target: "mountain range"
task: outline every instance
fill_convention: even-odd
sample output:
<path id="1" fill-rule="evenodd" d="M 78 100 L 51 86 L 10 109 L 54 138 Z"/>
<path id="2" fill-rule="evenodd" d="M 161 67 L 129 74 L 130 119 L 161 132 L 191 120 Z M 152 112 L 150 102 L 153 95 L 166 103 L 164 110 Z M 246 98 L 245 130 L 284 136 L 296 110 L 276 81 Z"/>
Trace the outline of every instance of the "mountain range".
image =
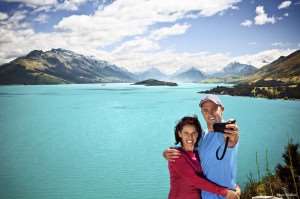
<path id="1" fill-rule="evenodd" d="M 239 80 L 234 82 L 234 86 L 230 87 L 222 86 L 218 86 L 209 90 L 205 91 L 201 91 L 201 93 L 206 93 L 226 95 L 240 96 L 259 97 L 263 97 L 272 99 L 276 98 L 285 99 L 300 99 L 300 50 L 297 50 L 289 55 L 280 57 L 276 60 L 271 63 L 264 66 L 256 71 L 254 74 L 246 76 L 241 76 Z"/>
<path id="2" fill-rule="evenodd" d="M 220 82 L 228 82 L 227 80 L 234 82 L 254 82 L 259 80 L 278 79 L 282 81 L 295 81 L 300 82 L 300 50 L 296 51 L 288 56 L 279 58 L 273 62 L 258 69 L 253 66 L 236 62 L 230 63 L 221 71 L 210 74 L 207 74 L 194 67 L 179 70 L 173 74 L 169 75 L 165 74 L 155 67 L 152 67 L 142 72 L 133 73 L 124 68 L 115 65 L 103 60 L 98 60 L 92 57 L 83 55 L 67 50 L 58 48 L 47 51 L 35 50 L 25 56 L 17 58 L 10 62 L 0 66 L 0 84 L 50 84 L 73 83 L 92 83 L 115 82 L 134 82 L 149 79 L 155 79 L 167 81 L 190 82 L 197 82 L 204 81 L 208 79 L 216 79 Z"/>

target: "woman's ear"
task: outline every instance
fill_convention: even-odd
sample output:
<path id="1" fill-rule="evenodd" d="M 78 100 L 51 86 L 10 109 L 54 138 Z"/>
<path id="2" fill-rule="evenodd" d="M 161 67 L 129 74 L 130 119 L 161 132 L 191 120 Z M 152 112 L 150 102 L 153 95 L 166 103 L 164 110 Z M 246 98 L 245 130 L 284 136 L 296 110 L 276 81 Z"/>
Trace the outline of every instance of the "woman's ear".
<path id="1" fill-rule="evenodd" d="M 180 131 L 178 131 L 178 135 L 181 139 L 182 137 L 182 132 Z"/>

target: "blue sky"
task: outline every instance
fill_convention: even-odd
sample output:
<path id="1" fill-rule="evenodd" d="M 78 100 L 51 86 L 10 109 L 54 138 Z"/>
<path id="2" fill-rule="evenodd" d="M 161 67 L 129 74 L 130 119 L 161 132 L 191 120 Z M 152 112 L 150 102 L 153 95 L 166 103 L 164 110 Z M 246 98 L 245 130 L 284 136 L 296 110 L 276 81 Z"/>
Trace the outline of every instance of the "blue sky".
<path id="1" fill-rule="evenodd" d="M 0 64 L 5 63 L 26 54 L 35 49 L 46 50 L 53 48 L 64 48 L 81 54 L 93 56 L 98 59 L 105 60 L 134 72 L 144 70 L 151 67 L 155 67 L 166 73 L 172 73 L 180 69 L 195 67 L 205 72 L 220 70 L 230 62 L 237 61 L 259 67 L 276 59 L 280 56 L 288 54 L 300 48 L 300 0 L 289 1 L 269 0 L 252 0 L 248 1 L 234 0 L 163 0 L 117 0 L 113 1 L 105 0 L 94 1 L 88 0 L 1 0 L 0 5 Z"/>

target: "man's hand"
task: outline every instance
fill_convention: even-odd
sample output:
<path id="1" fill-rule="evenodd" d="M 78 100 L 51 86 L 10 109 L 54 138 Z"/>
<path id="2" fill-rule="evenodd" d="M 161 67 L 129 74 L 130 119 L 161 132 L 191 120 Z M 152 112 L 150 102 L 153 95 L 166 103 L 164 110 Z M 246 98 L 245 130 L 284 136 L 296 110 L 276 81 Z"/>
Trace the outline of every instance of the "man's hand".
<path id="1" fill-rule="evenodd" d="M 231 190 L 228 190 L 227 193 L 226 197 L 224 198 L 229 199 L 239 199 L 240 196 L 237 194 L 238 193 Z"/>
<path id="2" fill-rule="evenodd" d="M 237 185 L 235 190 L 237 191 L 235 191 L 240 198 L 241 195 L 241 190 L 239 186 L 240 185 Z"/>
<path id="3" fill-rule="evenodd" d="M 177 158 L 179 158 L 181 154 L 180 155 L 180 151 L 176 149 L 169 148 L 167 149 L 163 152 L 163 156 L 166 160 L 174 162 Z"/>
<path id="4" fill-rule="evenodd" d="M 228 146 L 230 147 L 234 147 L 237 143 L 239 138 L 239 129 L 237 124 L 236 123 L 234 124 L 228 124 L 226 125 L 226 129 L 224 130 L 225 134 L 224 133 L 224 138 L 228 137 L 229 138 L 229 142 Z"/>

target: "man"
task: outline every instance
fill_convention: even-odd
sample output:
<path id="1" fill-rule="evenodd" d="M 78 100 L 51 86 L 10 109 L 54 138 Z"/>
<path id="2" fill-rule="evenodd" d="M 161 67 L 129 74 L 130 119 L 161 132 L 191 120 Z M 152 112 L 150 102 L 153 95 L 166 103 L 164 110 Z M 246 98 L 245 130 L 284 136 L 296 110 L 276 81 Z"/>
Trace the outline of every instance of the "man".
<path id="1" fill-rule="evenodd" d="M 214 132 L 213 124 L 218 122 L 222 122 L 222 119 L 224 110 L 224 106 L 220 99 L 215 95 L 205 95 L 201 100 L 199 104 L 202 114 L 206 122 L 207 126 L 207 132 L 205 132 L 200 141 L 197 149 L 200 157 L 203 173 L 207 179 L 227 188 L 232 189 L 236 189 L 236 184 L 235 180 L 236 176 L 236 165 L 238 142 L 239 132 L 237 124 L 227 124 L 223 134 Z M 175 149 L 166 149 L 163 154 L 166 159 L 170 161 L 175 161 L 180 156 L 180 152 Z M 202 199 L 219 199 L 224 197 L 208 192 L 202 191 Z M 225 146 L 226 138 L 228 138 L 228 148 L 225 153 L 223 158 L 222 155 L 225 149 Z"/>

